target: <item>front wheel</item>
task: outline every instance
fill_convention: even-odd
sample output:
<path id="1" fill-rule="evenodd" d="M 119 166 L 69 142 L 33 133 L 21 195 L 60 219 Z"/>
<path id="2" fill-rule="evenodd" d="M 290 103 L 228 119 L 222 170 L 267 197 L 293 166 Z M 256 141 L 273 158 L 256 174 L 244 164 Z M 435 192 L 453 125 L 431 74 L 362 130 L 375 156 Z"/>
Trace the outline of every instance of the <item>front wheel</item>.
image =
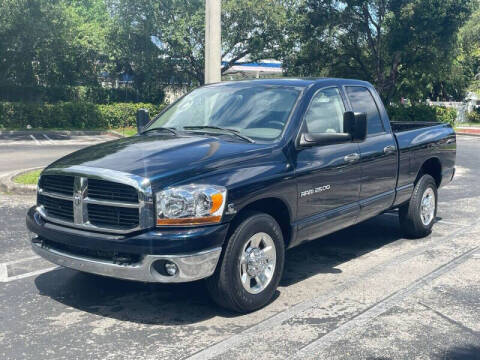
<path id="1" fill-rule="evenodd" d="M 437 188 L 435 180 L 429 175 L 423 175 L 417 183 L 413 191 L 412 197 L 408 203 L 400 207 L 399 214 L 401 228 L 403 232 L 407 237 L 416 238 L 420 238 L 429 235 L 433 226 L 437 211 Z"/>
<path id="2" fill-rule="evenodd" d="M 213 276 L 207 279 L 207 287 L 213 300 L 221 306 L 238 312 L 245 313 L 256 310 L 266 305 L 273 297 L 283 272 L 285 250 L 283 236 L 280 227 L 274 218 L 265 213 L 252 212 L 235 228 L 228 241 L 220 262 Z"/>

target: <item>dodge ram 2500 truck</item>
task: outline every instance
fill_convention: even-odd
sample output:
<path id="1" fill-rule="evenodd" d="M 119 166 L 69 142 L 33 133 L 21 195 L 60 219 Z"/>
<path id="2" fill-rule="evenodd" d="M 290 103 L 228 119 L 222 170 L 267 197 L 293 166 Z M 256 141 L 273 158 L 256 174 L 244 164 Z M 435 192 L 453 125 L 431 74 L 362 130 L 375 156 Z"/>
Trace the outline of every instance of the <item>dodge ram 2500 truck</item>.
<path id="1" fill-rule="evenodd" d="M 144 282 L 185 282 L 203 279 L 213 299 L 222 306 L 240 312 L 250 312 L 263 306 L 271 300 L 282 276 L 286 249 L 350 226 L 392 209 L 398 209 L 400 224 L 407 237 L 428 236 L 435 221 L 438 200 L 437 189 L 451 181 L 455 173 L 456 137 L 451 126 L 439 123 L 391 122 L 378 94 L 370 83 L 354 80 L 332 79 L 275 79 L 218 83 L 196 89 L 172 104 L 148 123 L 138 135 L 85 148 L 58 160 L 44 170 L 39 181 L 37 204 L 28 211 L 27 226 L 34 235 L 31 240 L 33 250 L 42 257 L 56 264 L 88 273 Z"/>

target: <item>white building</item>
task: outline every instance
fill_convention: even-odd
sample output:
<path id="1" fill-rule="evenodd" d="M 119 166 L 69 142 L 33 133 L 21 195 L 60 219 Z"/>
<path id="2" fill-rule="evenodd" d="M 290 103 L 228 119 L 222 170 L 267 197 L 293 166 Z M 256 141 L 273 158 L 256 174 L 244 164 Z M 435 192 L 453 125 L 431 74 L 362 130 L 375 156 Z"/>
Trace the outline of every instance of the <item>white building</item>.
<path id="1" fill-rule="evenodd" d="M 471 112 L 472 111 L 476 108 L 480 108 L 480 96 L 477 94 L 473 92 L 469 92 L 466 97 L 465 100 L 465 101 L 467 105 L 467 112 Z"/>
<path id="2" fill-rule="evenodd" d="M 249 79 L 262 78 L 269 78 L 282 77 L 283 73 L 282 62 L 275 60 L 260 60 L 262 61 L 255 62 L 239 61 L 222 74 L 222 81 Z M 171 103 L 188 91 L 189 87 L 185 85 L 169 85 L 164 88 L 165 94 L 165 99 L 167 103 Z M 226 64 L 226 62 L 222 62 L 222 66 Z"/>
<path id="3" fill-rule="evenodd" d="M 281 77 L 283 74 L 282 62 L 275 60 L 262 60 L 257 62 L 240 62 L 240 61 L 236 63 L 226 71 L 222 75 L 222 80 L 234 80 L 241 79 Z M 225 63 L 221 64 L 225 66 Z"/>

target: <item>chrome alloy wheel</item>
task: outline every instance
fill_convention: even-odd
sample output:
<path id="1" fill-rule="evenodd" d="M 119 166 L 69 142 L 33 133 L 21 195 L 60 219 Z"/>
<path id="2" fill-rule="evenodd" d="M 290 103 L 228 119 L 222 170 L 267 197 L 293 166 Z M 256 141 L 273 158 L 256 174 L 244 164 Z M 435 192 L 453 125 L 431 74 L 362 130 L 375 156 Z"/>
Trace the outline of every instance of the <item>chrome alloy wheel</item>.
<path id="1" fill-rule="evenodd" d="M 435 194 L 433 189 L 429 187 L 425 191 L 422 197 L 421 204 L 420 214 L 423 225 L 427 226 L 431 223 L 434 218 L 435 214 L 435 209 L 436 203 Z"/>
<path id="2" fill-rule="evenodd" d="M 272 279 L 275 271 L 276 261 L 276 250 L 274 242 L 270 235 L 261 231 L 252 236 L 245 244 L 239 258 L 240 277 L 242 285 L 246 291 L 252 294 L 257 294 L 263 291 L 268 285 Z"/>

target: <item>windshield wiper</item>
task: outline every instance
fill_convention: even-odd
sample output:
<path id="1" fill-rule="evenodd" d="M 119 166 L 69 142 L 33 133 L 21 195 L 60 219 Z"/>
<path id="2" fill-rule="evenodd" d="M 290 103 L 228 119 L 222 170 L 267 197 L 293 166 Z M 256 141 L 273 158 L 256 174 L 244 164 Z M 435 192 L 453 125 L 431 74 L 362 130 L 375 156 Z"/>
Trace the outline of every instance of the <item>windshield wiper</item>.
<path id="1" fill-rule="evenodd" d="M 217 130 L 237 137 L 243 140 L 247 141 L 251 143 L 255 143 L 255 141 L 249 137 L 246 136 L 239 133 L 239 131 L 237 130 L 215 126 L 204 125 L 202 126 L 184 126 L 183 128 L 187 130 L 209 130 L 207 129 Z"/>
<path id="2" fill-rule="evenodd" d="M 143 134 L 154 131 L 167 131 L 175 135 L 177 135 L 177 133 L 173 128 L 161 127 L 157 127 L 153 128 L 147 129 L 141 132 L 141 134 Z"/>

